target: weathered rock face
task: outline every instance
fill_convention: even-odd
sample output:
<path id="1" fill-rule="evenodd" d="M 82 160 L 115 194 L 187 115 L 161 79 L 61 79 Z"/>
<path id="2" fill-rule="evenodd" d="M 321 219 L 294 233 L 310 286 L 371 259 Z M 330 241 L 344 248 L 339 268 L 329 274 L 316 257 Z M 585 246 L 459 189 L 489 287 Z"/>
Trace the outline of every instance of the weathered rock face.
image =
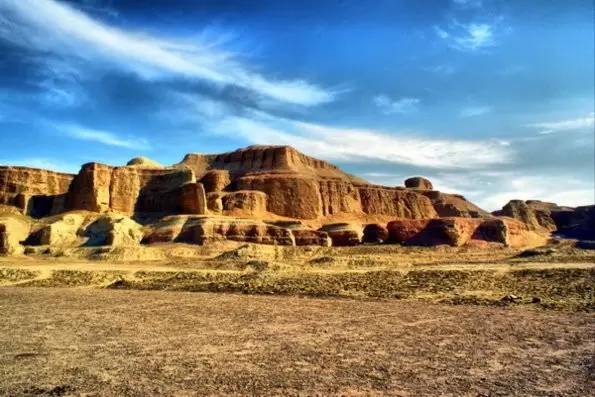
<path id="1" fill-rule="evenodd" d="M 64 211 L 65 195 L 68 191 L 73 175 L 69 174 L 25 167 L 12 167 L 0 166 L 0 204 L 7 204 L 20 208 L 23 213 L 36 217 L 40 217 L 58 213 Z"/>
<path id="2" fill-rule="evenodd" d="M 489 217 L 490 214 L 470 202 L 460 195 L 443 193 L 436 191 L 423 191 L 421 193 L 430 199 L 438 217 L 456 217 L 479 218 Z"/>
<path id="3" fill-rule="evenodd" d="M 295 246 L 311 246 L 309 245 L 322 246 L 327 247 L 332 245 L 332 241 L 327 232 L 325 232 L 307 229 L 290 229 L 295 241 Z"/>
<path id="4" fill-rule="evenodd" d="M 405 219 L 392 221 L 387 226 L 389 233 L 389 241 L 410 245 L 429 246 L 443 245 L 458 246 L 481 243 L 497 243 L 513 247 L 519 247 L 543 244 L 547 238 L 547 234 L 529 230 L 525 224 L 514 219 L 504 218 L 475 219 L 471 218 L 441 218 L 426 220 L 413 220 Z"/>
<path id="5" fill-rule="evenodd" d="M 363 232 L 362 242 L 367 243 L 382 243 L 388 240 L 388 233 L 387 228 L 382 225 L 376 224 L 369 224 L 364 227 Z"/>
<path id="6" fill-rule="evenodd" d="M 206 195 L 207 199 L 207 207 L 210 212 L 216 214 L 222 214 L 223 210 L 223 205 L 222 198 L 225 194 L 221 192 L 211 192 Z"/>
<path id="7" fill-rule="evenodd" d="M 206 210 L 206 198 L 201 184 L 196 183 L 193 172 L 188 169 L 157 169 L 126 167 L 114 167 L 95 163 L 85 164 L 72 182 L 68 197 L 68 205 L 70 209 L 103 212 L 111 210 L 130 215 L 137 213 L 151 212 L 164 213 L 187 213 L 204 214 Z"/>
<path id="8" fill-rule="evenodd" d="M 293 148 L 285 146 L 254 146 L 228 153 L 216 155 L 189 154 L 175 167 L 186 167 L 192 169 L 203 184 L 207 193 L 222 191 L 253 190 L 264 192 L 267 196 L 267 211 L 273 214 L 298 219 L 316 219 L 340 214 L 402 216 L 431 217 L 436 215 L 431 203 L 418 192 L 373 185 L 345 173 L 338 168 L 326 162 L 303 155 Z"/>
<path id="9" fill-rule="evenodd" d="M 237 190 L 257 190 L 266 193 L 267 197 L 267 210 L 272 213 L 288 217 L 300 219 L 315 219 L 322 216 L 321 201 L 319 194 L 317 182 L 313 179 L 309 178 L 289 175 L 264 175 L 246 176 L 238 178 L 234 183 Z"/>
<path id="10" fill-rule="evenodd" d="M 422 177 L 413 177 L 406 179 L 404 183 L 405 187 L 414 189 L 427 190 L 433 190 L 433 186 L 431 182 L 426 178 Z"/>
<path id="11" fill-rule="evenodd" d="M 31 226 L 27 221 L 19 216 L 0 216 L 0 255 L 13 255 L 22 254 L 24 246 L 21 243 L 28 237 Z"/>
<path id="12" fill-rule="evenodd" d="M 122 168 L 95 163 L 85 164 L 77 176 L 50 173 L 45 176 L 43 195 L 36 199 L 37 207 L 47 207 L 43 214 L 57 213 L 67 209 L 101 212 L 116 211 L 128 215 L 143 213 L 182 214 L 206 214 L 209 209 L 212 213 L 233 214 L 258 218 L 268 214 L 290 218 L 307 220 L 338 219 L 384 216 L 420 219 L 441 216 L 439 201 L 427 197 L 430 182 L 420 177 L 407 183 L 416 189 L 396 188 L 372 185 L 362 180 L 345 173 L 332 164 L 307 156 L 288 146 L 254 146 L 216 155 L 188 154 L 180 164 L 167 168 L 145 158 L 135 158 Z M 11 189 L 12 195 L 8 200 L 13 205 L 18 202 L 23 206 L 31 199 L 24 192 L 40 192 L 32 187 L 34 182 L 26 182 L 27 189 Z M 460 199 L 463 210 L 451 211 L 448 215 L 467 216 L 481 216 L 464 199 Z M 258 191 L 265 194 L 244 194 L 237 191 Z M 16 174 L 22 179 L 27 173 Z M 211 193 L 224 193 L 216 196 Z"/>
<path id="13" fill-rule="evenodd" d="M 432 218 L 437 216 L 431 201 L 425 196 L 403 189 L 372 186 L 359 186 L 359 192 L 362 209 L 365 214 L 389 215 L 399 218 L 419 219 L 426 218 Z"/>
<path id="14" fill-rule="evenodd" d="M 307 156 L 288 146 L 254 146 L 216 155 L 188 154 L 181 163 L 168 168 L 146 158 L 134 158 L 125 166 L 112 166 L 95 163 L 85 164 L 76 176 L 29 169 L 0 168 L 0 201 L 27 208 L 33 201 L 43 215 L 68 210 L 82 210 L 103 214 L 115 213 L 146 220 L 172 215 L 221 215 L 221 217 L 187 217 L 183 224 L 178 221 L 165 226 L 156 227 L 145 236 L 145 241 L 191 241 L 202 243 L 221 238 L 278 244 L 325 245 L 330 241 L 335 245 L 353 245 L 362 241 L 362 224 L 374 222 L 367 230 L 366 241 L 385 241 L 388 233 L 378 222 L 385 222 L 387 218 L 430 219 L 446 214 L 459 216 L 480 217 L 486 214 L 461 197 L 432 191 L 431 183 L 425 178 L 411 178 L 405 184 L 411 188 L 378 186 L 347 174 L 332 164 Z M 78 221 L 70 224 L 72 216 L 49 224 L 39 232 L 42 240 L 52 245 L 70 245 L 69 239 L 79 239 L 84 232 L 109 228 L 114 232 L 102 232 L 106 239 L 117 241 L 128 232 L 120 232 L 120 226 L 129 221 L 114 222 L 97 219 L 91 229 Z M 287 227 L 261 222 L 265 219 L 303 220 L 312 227 Z M 327 225 L 319 230 L 313 230 L 318 226 L 337 221 L 348 223 Z M 132 241 L 138 240 L 138 234 L 132 233 Z M 224 216 L 248 218 L 231 220 Z M 128 225 L 126 230 L 135 230 L 134 225 Z"/>
<path id="15" fill-rule="evenodd" d="M 430 222 L 430 219 L 400 219 L 392 221 L 387 224 L 388 238 L 388 242 L 395 243 L 406 243 L 414 240 L 418 236 L 420 235 Z"/>
<path id="16" fill-rule="evenodd" d="M 586 240 L 595 240 L 595 205 L 587 206 L 576 207 L 573 211 L 568 211 L 567 209 L 551 212 L 551 216 L 556 223 L 559 234 L 565 237 Z"/>
<path id="17" fill-rule="evenodd" d="M 222 198 L 222 208 L 226 215 L 247 216 L 251 216 L 256 217 L 265 215 L 267 206 L 267 197 L 265 193 L 258 191 L 237 191 L 224 194 Z"/>
<path id="18" fill-rule="evenodd" d="M 497 216 L 506 216 L 520 221 L 526 224 L 530 230 L 538 230 L 542 228 L 551 231 L 555 231 L 557 228 L 555 223 L 550 214 L 553 207 L 546 203 L 534 201 L 529 204 L 521 200 L 511 200 L 499 211 L 495 211 L 493 214 Z"/>
<path id="19" fill-rule="evenodd" d="M 79 238 L 79 232 L 86 220 L 83 215 L 74 213 L 67 213 L 62 215 L 53 222 L 45 226 L 37 232 L 38 236 L 38 240 L 37 243 L 41 245 L 49 245 L 57 247 L 73 246 L 76 245 Z"/>
<path id="20" fill-rule="evenodd" d="M 333 224 L 325 225 L 318 230 L 327 233 L 331 240 L 333 246 L 353 246 L 357 245 L 361 243 L 363 234 L 361 228 L 356 225 L 354 225 L 347 223 L 337 223 Z"/>
<path id="21" fill-rule="evenodd" d="M 220 217 L 169 216 L 160 221 L 144 238 L 144 243 L 167 242 L 182 242 L 202 245 L 225 240 L 266 244 L 289 245 L 296 245 L 293 235 L 289 229 L 275 226 L 257 220 Z"/>
<path id="22" fill-rule="evenodd" d="M 143 233 L 142 226 L 137 223 L 133 220 L 127 217 L 111 214 L 107 214 L 101 216 L 85 227 L 84 236 L 88 239 L 85 245 L 90 246 L 131 246 L 138 245 L 141 241 L 143 237 Z"/>
<path id="23" fill-rule="evenodd" d="M 181 213 L 188 214 L 202 214 L 206 213 L 207 202 L 206 201 L 206 197 L 203 185 L 200 183 L 191 182 L 183 185 L 179 188 L 179 204 Z M 174 191 L 174 197 L 178 194 Z"/>
<path id="24" fill-rule="evenodd" d="M 202 177 L 200 181 L 204 186 L 207 193 L 224 191 L 231 183 L 230 173 L 226 170 L 212 170 L 205 173 Z"/>

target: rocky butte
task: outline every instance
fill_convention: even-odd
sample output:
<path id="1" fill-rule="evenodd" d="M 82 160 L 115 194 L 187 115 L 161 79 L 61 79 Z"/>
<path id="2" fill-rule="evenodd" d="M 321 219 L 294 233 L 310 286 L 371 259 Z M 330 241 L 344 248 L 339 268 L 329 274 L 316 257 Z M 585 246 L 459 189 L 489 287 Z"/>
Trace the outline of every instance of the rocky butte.
<path id="1" fill-rule="evenodd" d="M 225 240 L 284 245 L 354 245 L 364 243 L 393 243 L 417 245 L 487 246 L 497 244 L 517 247 L 540 245 L 554 232 L 566 233 L 573 238 L 592 238 L 594 214 L 593 207 L 569 208 L 539 201 L 511 201 L 500 211 L 490 214 L 459 195 L 436 191 L 425 177 L 408 178 L 402 187 L 379 186 L 348 174 L 332 164 L 306 155 L 289 146 L 252 146 L 221 154 L 187 154 L 180 163 L 165 167 L 146 158 L 136 158 L 121 166 L 92 163 L 84 164 L 77 175 L 24 167 L 0 166 L 0 254 L 38 253 L 37 247 L 62 247 L 151 244 L 176 242 L 204 244 Z"/>

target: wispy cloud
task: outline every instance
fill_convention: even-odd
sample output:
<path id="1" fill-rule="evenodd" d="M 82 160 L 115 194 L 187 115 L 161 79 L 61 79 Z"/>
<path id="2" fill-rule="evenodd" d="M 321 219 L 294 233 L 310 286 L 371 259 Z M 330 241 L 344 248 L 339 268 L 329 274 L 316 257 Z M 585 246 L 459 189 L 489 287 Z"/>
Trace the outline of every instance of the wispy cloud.
<path id="1" fill-rule="evenodd" d="M 435 30 L 438 37 L 442 39 L 452 48 L 462 51 L 474 51 L 483 50 L 497 45 L 495 30 L 495 24 L 483 23 L 470 23 L 466 24 L 453 20 L 446 29 L 436 25 Z"/>
<path id="2" fill-rule="evenodd" d="M 110 146 L 130 149 L 143 150 L 148 150 L 152 147 L 147 140 L 143 138 L 125 137 L 125 138 L 111 132 L 86 128 L 81 126 L 68 124 L 70 125 L 57 125 L 56 129 L 65 135 L 79 140 L 90 141 Z"/>
<path id="3" fill-rule="evenodd" d="M 540 129 L 539 134 L 550 134 L 565 131 L 576 131 L 588 129 L 592 131 L 595 125 L 595 113 L 590 113 L 588 116 L 556 121 L 529 124 L 526 126 L 533 128 Z"/>
<path id="4" fill-rule="evenodd" d="M 407 97 L 401 98 L 394 100 L 389 97 L 385 95 L 379 95 L 373 98 L 374 103 L 384 114 L 405 113 L 409 113 L 416 110 L 419 103 L 420 103 L 420 99 Z"/>
<path id="5" fill-rule="evenodd" d="M 94 64 L 102 62 L 133 72 L 146 79 L 157 79 L 186 78 L 203 80 L 213 84 L 236 86 L 282 102 L 310 106 L 332 101 L 337 92 L 321 88 L 305 80 L 287 80 L 267 78 L 238 61 L 234 53 L 222 50 L 216 42 L 194 37 L 192 42 L 181 40 L 173 40 L 114 27 L 95 19 L 76 9 L 54 0 L 1 0 L 0 5 L 0 37 L 22 46 L 67 58 L 76 57 Z"/>
<path id="6" fill-rule="evenodd" d="M 491 112 L 492 108 L 489 106 L 474 106 L 470 107 L 467 107 L 460 110 L 459 115 L 461 117 L 473 117 L 482 115 Z"/>
<path id="7" fill-rule="evenodd" d="M 213 120 L 208 129 L 227 135 L 239 136 L 251 143 L 261 143 L 291 145 L 308 154 L 332 161 L 338 160 L 352 162 L 375 161 L 412 165 L 421 167 L 463 169 L 481 167 L 508 162 L 511 156 L 510 148 L 496 141 L 486 140 L 475 141 L 434 139 L 404 132 L 387 132 L 375 130 L 344 128 L 304 122 L 277 117 L 255 111 L 239 116 L 232 116 L 219 120 Z"/>

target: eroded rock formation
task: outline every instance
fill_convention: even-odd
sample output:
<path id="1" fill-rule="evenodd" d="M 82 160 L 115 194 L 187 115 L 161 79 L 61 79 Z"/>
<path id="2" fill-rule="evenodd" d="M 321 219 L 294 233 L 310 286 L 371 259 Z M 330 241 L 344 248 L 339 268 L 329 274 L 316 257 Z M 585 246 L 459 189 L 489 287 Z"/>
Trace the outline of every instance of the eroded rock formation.
<path id="1" fill-rule="evenodd" d="M 2 253 L 21 253 L 24 245 L 71 247 L 101 245 L 130 245 L 179 242 L 201 244 L 225 240 L 284 245 L 355 245 L 363 242 L 458 246 L 486 242 L 515 246 L 531 244 L 555 230 L 566 230 L 568 234 L 589 235 L 591 229 L 581 226 L 593 220 L 593 209 L 573 209 L 537 201 L 512 201 L 499 212 L 489 214 L 459 195 L 436 191 L 429 180 L 420 176 L 407 179 L 404 188 L 374 185 L 344 172 L 332 164 L 307 156 L 288 146 L 253 146 L 216 155 L 189 154 L 179 163 L 166 167 L 144 157 L 134 158 L 125 166 L 114 166 L 97 163 L 86 163 L 76 175 L 22 167 L 0 167 L 0 202 L 19 212 L 0 219 L 0 240 Z"/>

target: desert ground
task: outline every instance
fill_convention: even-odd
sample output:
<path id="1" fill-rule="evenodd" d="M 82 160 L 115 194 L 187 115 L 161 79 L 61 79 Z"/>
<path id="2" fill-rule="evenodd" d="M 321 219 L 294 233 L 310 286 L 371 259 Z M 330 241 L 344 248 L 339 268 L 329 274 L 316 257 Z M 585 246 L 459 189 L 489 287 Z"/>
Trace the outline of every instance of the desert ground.
<path id="1" fill-rule="evenodd" d="M 418 248 L 393 245 L 364 245 L 356 247 L 278 247 L 226 242 L 221 246 L 165 245 L 137 250 L 101 249 L 0 259 L 0 313 L 0 395 L 15 396 L 279 395 L 516 396 L 586 396 L 593 392 L 594 381 L 595 327 L 595 253 L 564 242 L 526 251 L 503 248 L 438 247 Z"/>
<path id="2" fill-rule="evenodd" d="M 584 396 L 592 394 L 595 315 L 586 312 L 545 311 L 523 306 L 501 307 L 437 304 L 417 301 L 302 298 L 298 297 L 152 291 L 120 291 L 83 288 L 7 288 L 0 289 L 0 298 L 3 320 L 0 326 L 0 394 L 14 396 L 72 396 L 323 395 L 361 396 L 374 395 L 414 396 Z"/>

